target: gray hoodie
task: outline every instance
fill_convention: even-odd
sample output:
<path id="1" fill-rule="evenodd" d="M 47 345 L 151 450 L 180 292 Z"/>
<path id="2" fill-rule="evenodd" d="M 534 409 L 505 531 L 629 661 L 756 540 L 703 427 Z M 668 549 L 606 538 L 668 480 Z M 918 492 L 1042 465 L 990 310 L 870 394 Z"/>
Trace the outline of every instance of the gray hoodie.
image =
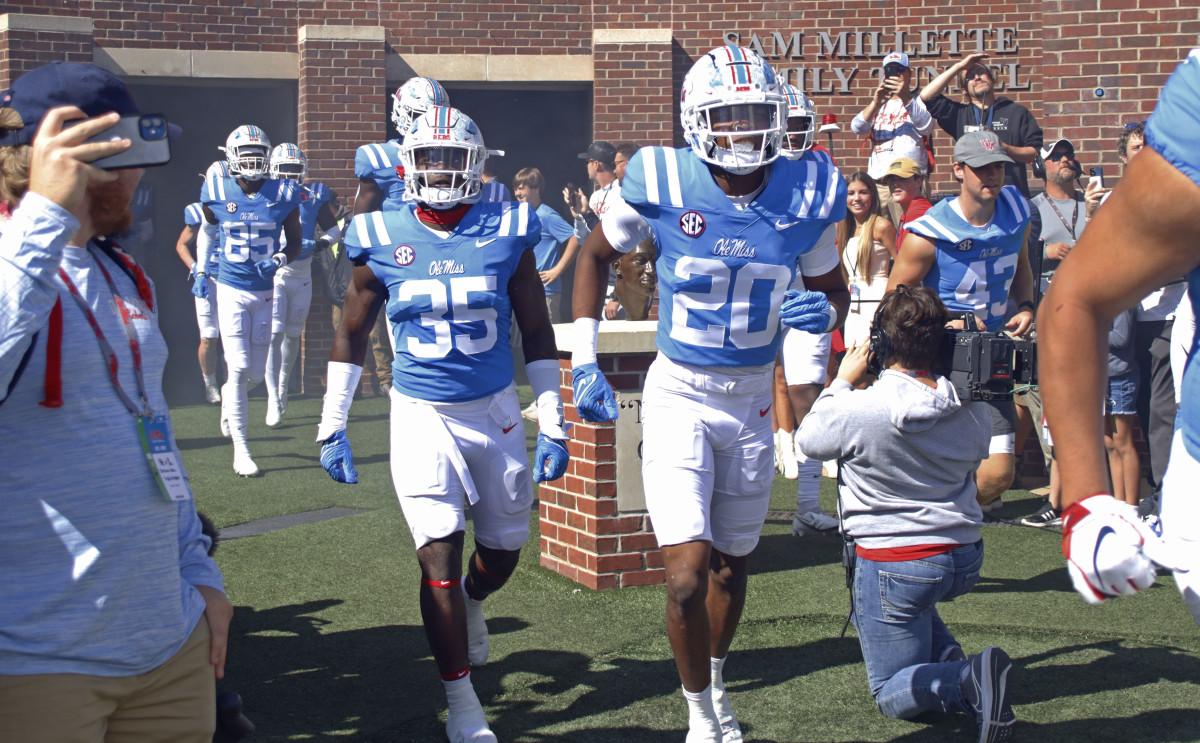
<path id="1" fill-rule="evenodd" d="M 859 391 L 843 380 L 835 380 L 819 397 L 797 431 L 796 442 L 807 457 L 823 460 L 841 457 L 842 484 L 840 493 L 845 530 L 864 548 L 874 549 L 931 544 L 968 544 L 978 541 L 982 516 L 972 475 L 980 460 L 987 457 L 991 433 L 991 418 L 986 406 L 961 402 L 947 379 L 938 376 L 936 390 L 901 372 L 886 370 L 872 386 Z"/>

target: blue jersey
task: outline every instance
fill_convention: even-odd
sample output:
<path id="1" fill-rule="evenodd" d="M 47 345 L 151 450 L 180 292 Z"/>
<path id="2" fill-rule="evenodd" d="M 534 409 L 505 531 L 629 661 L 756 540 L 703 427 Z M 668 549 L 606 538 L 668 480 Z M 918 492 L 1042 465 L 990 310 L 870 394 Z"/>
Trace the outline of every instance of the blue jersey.
<path id="1" fill-rule="evenodd" d="M 202 206 L 201 202 L 195 202 L 185 207 L 184 214 L 184 219 L 185 225 L 194 227 L 198 230 L 202 228 L 204 221 Z M 207 266 L 203 267 L 199 267 L 201 271 L 214 278 L 218 275 L 221 251 L 217 248 L 210 251 Z"/>
<path id="2" fill-rule="evenodd" d="M 1171 76 L 1161 92 L 1156 107 L 1145 128 L 1146 144 L 1194 182 L 1200 186 L 1200 49 L 1193 49 Z M 1193 459 L 1200 461 L 1200 371 L 1197 367 L 1197 351 L 1200 346 L 1200 332 L 1193 339 L 1181 384 L 1179 424 L 1185 448 Z M 1200 266 L 1187 274 L 1188 296 L 1196 316 L 1200 318 Z"/>
<path id="3" fill-rule="evenodd" d="M 500 202 L 513 200 L 511 194 L 506 186 L 499 181 L 494 179 L 490 181 L 482 184 L 480 200 L 486 202 Z"/>
<path id="4" fill-rule="evenodd" d="M 405 190 L 403 165 L 401 161 L 399 148 L 401 140 L 396 139 L 381 143 L 367 144 L 359 147 L 355 153 L 354 170 L 356 178 L 372 180 L 377 184 L 385 197 L 381 209 L 399 209 L 403 203 Z"/>
<path id="5" fill-rule="evenodd" d="M 300 204 L 299 202 L 302 242 L 301 251 L 296 261 L 311 258 L 315 248 L 315 233 L 317 226 L 317 216 L 323 206 L 330 201 L 331 197 L 327 186 L 322 183 L 310 183 L 299 187 Z"/>
<path id="6" fill-rule="evenodd" d="M 534 250 L 538 272 L 547 271 L 555 266 L 559 258 L 559 246 L 574 236 L 574 228 L 564 220 L 558 212 L 542 202 L 536 210 L 541 226 L 539 241 Z M 544 285 L 545 294 L 557 294 L 561 292 L 561 276 L 549 284 Z"/>
<path id="7" fill-rule="evenodd" d="M 513 378 L 513 358 L 510 345 L 511 303 L 507 287 L 524 252 L 536 245 L 541 228 L 537 215 L 525 203 L 475 203 L 447 238 L 439 237 L 418 221 L 413 207 L 355 215 L 344 239 L 349 258 L 365 263 L 387 289 L 386 313 L 393 324 L 396 354 L 393 364 L 393 386 L 404 395 L 437 402 L 459 402 L 477 399 L 506 388 Z"/>
<path id="8" fill-rule="evenodd" d="M 780 339 L 779 308 L 794 277 L 798 258 L 811 250 L 827 227 L 843 219 L 846 212 L 846 185 L 835 168 L 812 159 L 796 162 L 780 159 L 769 165 L 765 187 L 743 211 L 738 209 L 716 183 L 706 165 L 687 148 L 646 147 L 633 155 L 621 184 L 621 197 L 649 223 L 658 249 L 657 269 L 660 298 L 656 346 L 664 355 L 678 362 L 704 366 L 761 366 L 774 361 Z"/>
<path id="9" fill-rule="evenodd" d="M 935 262 L 922 281 L 924 286 L 934 289 L 952 314 L 972 312 L 993 332 L 1003 325 L 1007 312 L 1009 294 L 1031 215 L 1029 203 L 1015 186 L 1004 186 L 996 201 L 993 219 L 986 227 L 971 226 L 952 206 L 954 198 L 945 198 L 916 220 L 906 225 L 907 230 L 933 242 L 936 247 Z"/>
<path id="10" fill-rule="evenodd" d="M 283 224 L 287 216 L 296 209 L 300 201 L 298 183 L 289 179 L 265 179 L 259 191 L 252 195 L 246 195 L 236 179 L 213 176 L 202 185 L 200 201 L 211 211 L 218 221 L 221 237 L 219 282 L 234 288 L 251 291 L 272 291 L 273 279 L 260 277 L 255 268 L 255 263 L 266 259 L 280 250 Z"/>

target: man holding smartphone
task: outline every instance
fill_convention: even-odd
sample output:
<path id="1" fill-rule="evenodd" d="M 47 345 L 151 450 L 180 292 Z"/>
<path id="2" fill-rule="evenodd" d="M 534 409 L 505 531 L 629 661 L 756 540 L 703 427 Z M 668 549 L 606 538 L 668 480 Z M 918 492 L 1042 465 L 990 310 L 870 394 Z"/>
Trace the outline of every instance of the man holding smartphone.
<path id="1" fill-rule="evenodd" d="M 907 158 L 917 163 L 922 177 L 928 173 L 928 156 L 923 138 L 934 129 L 934 121 L 921 98 L 913 95 L 911 88 L 912 73 L 907 53 L 897 51 L 889 54 L 884 58 L 880 85 L 867 105 L 851 122 L 851 131 L 860 135 L 869 133 L 872 145 L 867 172 L 878 184 L 879 204 L 886 210 L 893 224 L 899 225 L 904 210 L 893 201 L 890 189 L 882 183 L 892 162 L 900 158 Z"/>

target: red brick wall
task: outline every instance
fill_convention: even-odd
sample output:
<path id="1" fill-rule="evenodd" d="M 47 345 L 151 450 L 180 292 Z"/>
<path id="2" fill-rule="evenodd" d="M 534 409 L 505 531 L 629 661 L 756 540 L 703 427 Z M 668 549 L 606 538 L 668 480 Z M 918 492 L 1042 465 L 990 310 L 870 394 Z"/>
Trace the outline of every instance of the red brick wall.
<path id="1" fill-rule="evenodd" d="M 90 35 L 55 31 L 10 30 L 0 33 L 0 89 L 7 88 L 13 80 L 30 70 L 48 62 L 59 60 L 75 62 L 91 62 L 93 58 L 93 43 Z"/>

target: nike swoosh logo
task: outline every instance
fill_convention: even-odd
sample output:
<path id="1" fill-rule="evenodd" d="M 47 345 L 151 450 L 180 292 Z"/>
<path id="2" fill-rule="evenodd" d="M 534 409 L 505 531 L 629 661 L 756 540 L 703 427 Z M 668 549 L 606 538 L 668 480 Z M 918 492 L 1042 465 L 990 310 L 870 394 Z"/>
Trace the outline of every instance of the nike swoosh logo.
<path id="1" fill-rule="evenodd" d="M 483 247 L 495 241 L 499 238 L 494 238 L 486 240 L 476 240 L 476 247 Z"/>
<path id="2" fill-rule="evenodd" d="M 1103 539 L 1116 533 L 1114 528 L 1110 526 L 1104 526 L 1099 531 L 1096 540 L 1094 551 L 1092 558 L 1093 562 L 1093 573 L 1099 577 L 1100 573 L 1100 568 L 1098 564 L 1098 557 Z M 1110 594 L 1105 591 L 1106 585 L 1099 588 L 1095 586 L 1090 586 L 1099 599 L 1112 598 L 1114 594 Z"/>
<path id="3" fill-rule="evenodd" d="M 779 220 L 776 220 L 775 225 L 775 229 L 781 231 L 787 229 L 800 223 L 800 221 L 785 223 Z"/>
<path id="4" fill-rule="evenodd" d="M 760 418 L 761 417 L 765 417 L 765 415 L 769 412 L 770 408 L 770 406 L 768 406 L 768 407 L 759 411 Z"/>
<path id="5" fill-rule="evenodd" d="M 502 434 L 506 434 L 516 427 L 517 423 L 513 423 L 513 424 L 506 428 L 502 428 Z"/>

